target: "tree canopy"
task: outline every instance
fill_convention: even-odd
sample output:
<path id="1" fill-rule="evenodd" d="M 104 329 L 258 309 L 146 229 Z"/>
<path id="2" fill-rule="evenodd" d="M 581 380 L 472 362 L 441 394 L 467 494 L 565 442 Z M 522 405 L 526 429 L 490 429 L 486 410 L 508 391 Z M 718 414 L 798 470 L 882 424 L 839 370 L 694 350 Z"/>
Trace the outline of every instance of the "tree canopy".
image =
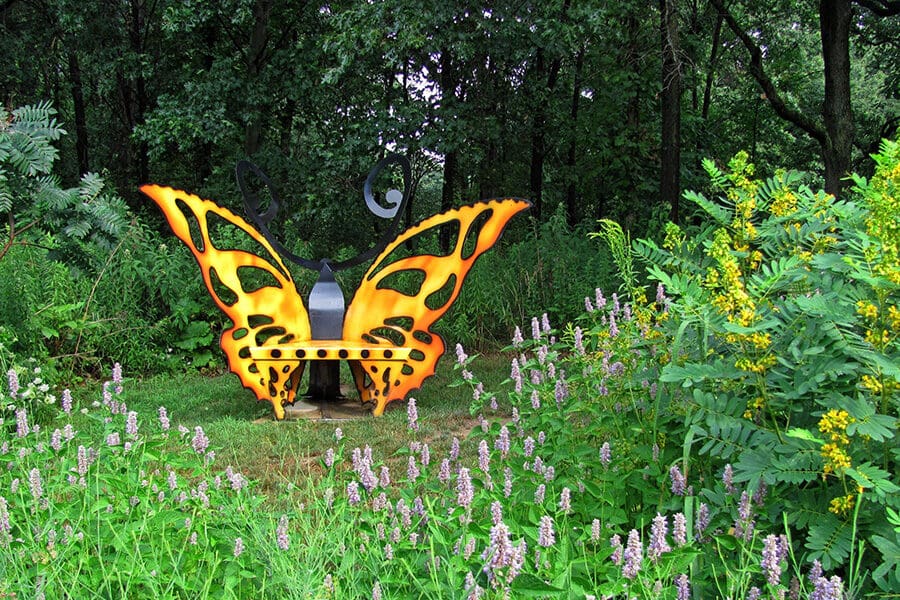
<path id="1" fill-rule="evenodd" d="M 414 160 L 416 183 L 411 218 L 497 194 L 529 197 L 534 203 L 533 218 L 545 222 L 558 210 L 571 224 L 608 216 L 640 229 L 677 213 L 680 189 L 702 182 L 700 162 L 704 156 L 727 157 L 745 148 L 762 170 L 786 163 L 821 173 L 828 190 L 838 194 L 847 171 L 862 170 L 881 137 L 894 133 L 900 114 L 897 61 L 900 34 L 898 2 L 827 0 L 821 2 L 661 0 L 657 3 L 577 1 L 471 3 L 466 1 L 288 2 L 281 0 L 127 0 L 84 3 L 70 0 L 8 0 L 0 5 L 0 47 L 7 58 L 0 70 L 0 87 L 10 108 L 50 100 L 71 134 L 58 141 L 62 176 L 74 184 L 85 172 L 102 171 L 133 208 L 147 206 L 136 190 L 140 183 L 156 181 L 194 190 L 227 204 L 235 203 L 234 162 L 248 156 L 267 171 L 291 204 L 291 230 L 328 253 L 355 242 L 346 208 L 360 203 L 361 179 L 386 151 L 404 151 Z"/>

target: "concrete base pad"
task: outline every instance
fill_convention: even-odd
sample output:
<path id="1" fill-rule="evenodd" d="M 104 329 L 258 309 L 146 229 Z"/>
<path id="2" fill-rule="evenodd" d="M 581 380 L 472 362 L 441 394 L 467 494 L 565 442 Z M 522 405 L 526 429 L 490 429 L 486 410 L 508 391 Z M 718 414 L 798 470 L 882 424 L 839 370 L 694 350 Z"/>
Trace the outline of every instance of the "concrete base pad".
<path id="1" fill-rule="evenodd" d="M 372 416 L 373 404 L 363 404 L 359 400 L 350 398 L 343 399 L 324 401 L 298 400 L 292 405 L 285 405 L 285 420 L 292 420 L 305 419 L 327 421 L 335 421 L 368 418 Z"/>

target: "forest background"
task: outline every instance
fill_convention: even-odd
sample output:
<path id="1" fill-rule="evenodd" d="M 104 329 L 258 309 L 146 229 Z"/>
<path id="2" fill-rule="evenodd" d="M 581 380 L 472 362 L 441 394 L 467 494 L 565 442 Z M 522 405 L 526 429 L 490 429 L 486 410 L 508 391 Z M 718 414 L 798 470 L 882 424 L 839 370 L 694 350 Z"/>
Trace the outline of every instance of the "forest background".
<path id="1" fill-rule="evenodd" d="M 900 591 L 900 502 L 898 474 L 900 144 L 895 141 L 900 120 L 900 3 L 892 0 L 580 2 L 368 2 L 0 0 L 0 208 L 6 224 L 0 245 L 0 368 L 8 377 L 0 418 L 0 542 L 18 550 L 0 555 L 0 592 L 86 589 L 108 597 L 140 595 L 246 597 L 269 593 L 370 595 L 448 597 L 461 589 L 554 596 L 595 593 L 660 598 L 713 597 L 859 597 Z M 347 423 L 346 454 L 339 434 L 309 424 L 257 423 L 247 405 L 207 399 L 224 369 L 216 338 L 227 325 L 207 295 L 193 259 L 138 187 L 148 181 L 185 189 L 242 213 L 233 166 L 248 156 L 269 174 L 283 201 L 274 232 L 295 255 L 344 259 L 369 248 L 382 232 L 361 199 L 365 175 L 388 152 L 406 153 L 414 166 L 408 225 L 444 209 L 494 196 L 529 197 L 534 208 L 510 225 L 500 245 L 480 259 L 438 331 L 470 352 L 495 351 L 514 341 L 509 371 L 502 356 L 476 361 L 458 348 L 456 371 L 472 388 L 472 405 L 446 401 L 447 358 L 435 384 L 417 395 L 428 415 L 420 434 L 415 402 L 377 422 Z M 398 512 L 381 514 L 370 470 L 393 468 Z M 512 535 L 535 553 L 533 561 L 501 564 L 495 543 Z M 429 449 L 453 454 L 457 427 L 464 427 L 463 453 L 428 473 Z M 354 442 L 387 456 L 344 465 Z M 121 402 L 123 371 L 148 387 Z M 382 546 L 378 531 L 402 526 L 410 537 Z M 88 398 L 113 363 L 113 380 L 103 385 L 103 404 Z M 413 251 L 439 251 L 449 240 L 438 236 Z M 294 273 L 302 294 L 310 291 L 311 273 Z M 226 444 L 209 453 L 205 427 Z M 353 290 L 359 270 L 342 274 L 343 290 Z M 416 522 L 395 522 L 418 502 Z M 335 547 L 350 549 L 341 563 L 330 560 Z M 296 564 L 316 565 L 299 581 Z M 216 475 L 215 451 L 229 467 Z M 73 544 L 80 530 L 101 532 Z M 404 450 L 398 428 L 414 438 Z"/>
<path id="2" fill-rule="evenodd" d="M 872 173 L 871 153 L 896 130 L 900 113 L 898 3 L 889 1 L 755 2 L 499 2 L 488 7 L 468 2 L 279 2 L 274 0 L 73 2 L 7 0 L 0 5 L 0 44 L 6 60 L 0 70 L 6 126 L 15 125 L 14 108 L 49 103 L 57 115 L 24 126 L 45 137 L 47 155 L 3 158 L 7 231 L 4 254 L 0 315 L 6 347 L 27 355 L 68 357 L 84 368 L 110 357 L 141 370 L 214 363 L 211 346 L 223 321 L 207 300 L 186 250 L 173 243 L 161 217 L 136 187 L 150 181 L 185 189 L 242 212 L 233 174 L 235 162 L 248 156 L 269 174 L 284 201 L 277 232 L 287 247 L 312 258 L 354 256 L 379 232 L 363 208 L 360 189 L 371 166 L 388 151 L 405 152 L 413 162 L 413 198 L 406 217 L 409 223 L 453 206 L 499 195 L 526 197 L 534 203 L 530 218 L 507 232 L 505 251 L 479 268 L 443 331 L 470 346 L 506 342 L 512 326 L 546 310 L 563 323 L 593 287 L 609 279 L 612 268 L 604 249 L 584 237 L 599 217 L 619 221 L 633 236 L 658 235 L 667 219 L 692 224 L 680 200 L 682 191 L 707 186 L 700 159 L 714 157 L 722 162 L 744 149 L 763 175 L 784 167 L 808 171 L 829 191 L 838 195 L 848 172 Z M 53 261 L 40 260 L 42 246 Z"/>

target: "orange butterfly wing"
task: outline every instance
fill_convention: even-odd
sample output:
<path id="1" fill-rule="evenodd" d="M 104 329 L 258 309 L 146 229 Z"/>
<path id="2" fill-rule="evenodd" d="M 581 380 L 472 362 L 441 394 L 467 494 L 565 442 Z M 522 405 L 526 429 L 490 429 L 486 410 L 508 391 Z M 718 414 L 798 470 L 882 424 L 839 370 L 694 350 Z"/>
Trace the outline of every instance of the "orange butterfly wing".
<path id="1" fill-rule="evenodd" d="M 439 335 L 430 328 L 449 308 L 458 296 L 465 278 L 477 258 L 495 244 L 509 220 L 531 204 L 524 200 L 494 200 L 456 209 L 431 217 L 406 231 L 389 244 L 367 272 L 348 307 L 343 326 L 343 340 L 404 349 L 405 360 L 363 360 L 350 362 L 362 400 L 376 402 L 374 415 L 382 414 L 388 401 L 400 400 L 434 373 L 437 362 L 446 347 Z M 395 259 L 392 255 L 411 237 L 447 226 L 455 230 L 455 245 L 444 255 L 414 255 Z M 405 293 L 395 288 L 408 287 L 409 280 L 421 278 L 414 294 Z M 408 285 L 396 285 L 405 276 Z"/>
<path id="2" fill-rule="evenodd" d="M 139 188 L 162 209 L 173 231 L 190 249 L 201 268 L 204 282 L 215 303 L 232 322 L 232 326 L 221 334 L 220 344 L 226 355 L 231 371 L 238 375 L 243 385 L 254 392 L 258 400 L 271 401 L 278 420 L 284 417 L 283 405 L 293 403 L 305 362 L 295 369 L 278 364 L 261 367 L 250 355 L 250 347 L 302 342 L 311 339 L 309 316 L 287 268 L 264 237 L 240 217 L 208 200 L 167 187 L 146 185 Z M 211 235 L 210 215 L 241 231 L 258 245 L 258 253 L 237 249 L 217 247 Z M 255 289 L 247 289 L 247 280 L 253 271 L 270 282 Z"/>

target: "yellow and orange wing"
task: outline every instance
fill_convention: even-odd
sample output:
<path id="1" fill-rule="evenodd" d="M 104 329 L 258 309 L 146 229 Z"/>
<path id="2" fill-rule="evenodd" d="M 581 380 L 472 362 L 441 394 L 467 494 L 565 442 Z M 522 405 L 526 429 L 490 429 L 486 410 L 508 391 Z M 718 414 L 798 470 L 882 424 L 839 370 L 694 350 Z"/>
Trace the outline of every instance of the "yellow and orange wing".
<path id="1" fill-rule="evenodd" d="M 407 351 L 396 353 L 409 357 L 402 360 L 363 360 L 350 362 L 362 400 L 375 402 L 375 415 L 381 415 L 388 402 L 402 399 L 434 373 L 437 362 L 445 348 L 443 340 L 430 328 L 447 311 L 459 294 L 464 279 L 478 257 L 494 245 L 511 217 L 531 206 L 526 200 L 507 199 L 489 201 L 459 208 L 429 218 L 407 230 L 386 247 L 365 275 L 346 312 L 343 330 L 343 339 L 389 348 L 402 348 Z M 433 233 L 442 228 L 449 229 L 451 244 L 449 252 L 443 255 L 423 255 L 399 256 L 405 243 L 419 234 Z"/>
<path id="2" fill-rule="evenodd" d="M 204 282 L 215 303 L 232 322 L 232 326 L 221 334 L 220 344 L 226 355 L 231 371 L 237 374 L 244 386 L 254 392 L 258 400 L 271 401 L 277 418 L 284 418 L 283 404 L 293 403 L 304 364 L 293 370 L 262 366 L 253 360 L 250 354 L 250 347 L 305 341 L 311 338 L 309 316 L 287 268 L 264 237 L 240 217 L 208 200 L 175 189 L 153 185 L 140 187 L 163 211 L 173 231 L 191 250 L 201 269 Z M 218 237 L 214 232 L 219 227 L 236 228 L 231 237 L 243 245 L 252 246 L 254 251 L 222 247 L 216 244 Z"/>

